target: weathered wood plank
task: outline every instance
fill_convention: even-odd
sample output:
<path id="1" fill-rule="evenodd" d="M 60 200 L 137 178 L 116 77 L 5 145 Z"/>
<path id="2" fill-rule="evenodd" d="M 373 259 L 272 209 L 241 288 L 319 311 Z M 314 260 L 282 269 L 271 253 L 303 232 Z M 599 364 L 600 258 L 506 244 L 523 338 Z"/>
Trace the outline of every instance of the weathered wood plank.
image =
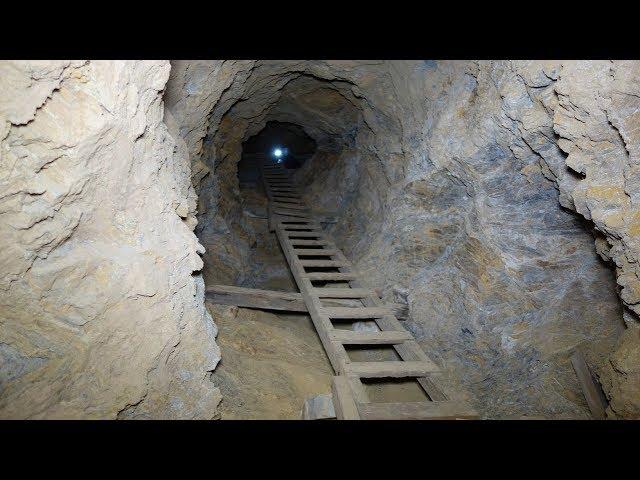
<path id="1" fill-rule="evenodd" d="M 329 244 L 329 242 L 325 240 L 316 240 L 294 239 L 290 239 L 290 242 L 294 247 L 299 246 L 325 246 Z"/>
<path id="2" fill-rule="evenodd" d="M 347 378 L 343 376 L 333 376 L 332 387 L 333 404 L 337 419 L 342 420 L 359 420 L 360 418 L 359 412 L 350 389 L 349 383 Z"/>
<path id="3" fill-rule="evenodd" d="M 244 287 L 224 285 L 215 284 L 206 288 L 206 293 L 235 294 L 242 294 L 254 298 L 274 298 L 293 301 L 302 299 L 300 294 L 296 292 L 291 292 L 271 290 L 256 289 Z"/>
<path id="4" fill-rule="evenodd" d="M 285 222 L 300 222 L 300 224 L 306 223 L 310 220 L 309 219 L 296 216 L 286 216 L 282 214 L 277 214 L 277 217 L 275 213 L 274 214 L 274 225 L 278 223 Z"/>
<path id="5" fill-rule="evenodd" d="M 299 293 L 291 292 L 281 292 L 220 285 L 212 285 L 206 289 L 205 293 L 207 300 L 213 303 L 251 308 L 256 308 L 270 310 L 301 312 L 308 311 Z"/>
<path id="6" fill-rule="evenodd" d="M 579 351 L 575 351 L 570 358 L 572 364 L 578 378 L 579 383 L 592 415 L 596 419 L 605 419 L 607 405 L 606 398 L 601 388 L 594 378 L 584 358 L 583 354 Z"/>
<path id="7" fill-rule="evenodd" d="M 304 205 L 304 203 L 298 199 L 297 198 L 287 197 L 274 196 L 272 201 L 285 204 L 290 205 L 288 204 L 299 205 Z"/>
<path id="8" fill-rule="evenodd" d="M 278 310 L 296 312 L 308 312 L 307 308 L 300 293 L 263 290 L 241 287 L 221 285 L 211 285 L 206 290 L 206 298 L 213 303 L 251 308 L 258 308 L 270 310 Z M 323 299 L 324 304 L 335 306 L 348 305 L 348 300 L 337 299 Z M 405 308 L 404 304 L 394 303 L 385 306 L 393 311 L 397 312 L 401 315 Z"/>
<path id="9" fill-rule="evenodd" d="M 310 219 L 310 214 L 306 212 L 299 210 L 280 207 L 273 207 L 273 211 L 278 214 L 282 215 L 300 217 L 306 219 Z"/>
<path id="10" fill-rule="evenodd" d="M 288 237 L 294 237 L 311 238 L 320 237 L 324 234 L 321 232 L 303 232 L 287 231 L 283 231 L 283 234 L 287 236 Z"/>
<path id="11" fill-rule="evenodd" d="M 300 264 L 304 267 L 339 267 L 346 266 L 343 261 L 331 260 L 305 260 L 301 259 Z"/>
<path id="12" fill-rule="evenodd" d="M 279 222 L 279 225 L 281 225 L 285 231 L 302 231 L 309 230 L 313 232 L 319 232 L 323 229 L 318 225 L 314 223 L 305 223 L 291 224 L 293 223 L 285 224 Z"/>
<path id="13" fill-rule="evenodd" d="M 335 251 L 334 249 L 294 249 L 294 253 L 299 256 L 303 255 L 314 256 L 330 256 L 334 255 Z M 352 298 L 351 296 L 346 298 Z"/>
<path id="14" fill-rule="evenodd" d="M 364 298 L 372 293 L 371 289 L 355 288 L 315 288 L 312 293 L 321 298 L 349 298 L 353 299 Z M 331 252 L 326 255 L 333 255 L 335 251 L 334 249 L 329 249 L 325 251 Z M 301 250 L 296 250 L 297 254 Z"/>
<path id="15" fill-rule="evenodd" d="M 301 195 L 292 193 L 288 193 L 284 192 L 285 193 L 277 193 L 272 195 L 273 199 L 280 198 L 286 198 L 298 200 L 301 198 Z"/>
<path id="16" fill-rule="evenodd" d="M 272 202 L 276 207 L 288 209 L 298 210 L 305 211 L 309 211 L 310 209 L 302 204 L 296 204 L 287 202 L 283 202 L 276 201 Z"/>
<path id="17" fill-rule="evenodd" d="M 310 280 L 329 281 L 351 281 L 355 279 L 356 275 L 352 273 L 336 272 L 308 272 L 303 275 Z"/>
<path id="18" fill-rule="evenodd" d="M 434 364 L 422 361 L 383 361 L 379 362 L 353 362 L 345 365 L 345 374 L 357 376 L 363 378 L 386 378 L 420 377 L 439 371 L 438 367 Z"/>
<path id="19" fill-rule="evenodd" d="M 409 332 L 405 331 L 380 331 L 376 332 L 335 329 L 330 334 L 331 338 L 344 344 L 374 345 L 381 344 L 388 344 L 386 345 L 398 344 L 413 338 Z"/>
<path id="20" fill-rule="evenodd" d="M 330 318 L 339 319 L 367 319 L 383 317 L 383 316 L 392 314 L 389 309 L 381 307 L 366 307 L 358 308 L 338 307 L 322 308 L 322 314 L 323 314 Z M 398 328 L 397 330 L 402 330 L 402 328 Z"/>
<path id="21" fill-rule="evenodd" d="M 478 414 L 471 408 L 465 404 L 449 401 L 443 402 L 414 402 L 392 403 L 371 403 L 357 404 L 358 411 L 362 420 L 415 420 L 474 419 L 478 419 Z"/>

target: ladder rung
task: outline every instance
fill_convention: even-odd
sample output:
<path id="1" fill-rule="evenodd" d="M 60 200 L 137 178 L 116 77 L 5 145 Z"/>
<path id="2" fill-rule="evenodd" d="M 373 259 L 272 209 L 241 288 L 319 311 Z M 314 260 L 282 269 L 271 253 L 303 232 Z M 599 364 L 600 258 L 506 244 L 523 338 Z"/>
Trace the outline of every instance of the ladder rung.
<path id="1" fill-rule="evenodd" d="M 290 239 L 289 242 L 290 242 L 292 246 L 311 246 L 316 245 L 320 246 L 329 245 L 330 243 L 329 241 L 325 240 L 315 240 L 295 239 Z"/>
<path id="2" fill-rule="evenodd" d="M 422 361 L 383 361 L 379 362 L 359 362 L 345 363 L 344 368 L 345 374 L 356 376 L 362 378 L 382 378 L 389 377 L 393 378 L 412 377 L 422 377 L 439 371 L 438 367 L 434 364 Z"/>
<path id="3" fill-rule="evenodd" d="M 321 310 L 321 313 L 331 318 L 338 319 L 361 319 L 380 318 L 385 316 L 392 315 L 391 311 L 389 309 L 380 307 L 357 307 L 353 308 L 347 307 L 326 307 Z"/>
<path id="4" fill-rule="evenodd" d="M 311 219 L 302 217 L 295 217 L 281 213 L 274 213 L 274 215 L 278 215 L 274 220 L 280 225 L 282 225 L 282 222 L 297 222 L 301 225 L 311 223 Z M 310 232 L 299 232 L 302 233 L 312 233 Z M 295 232 L 287 232 L 290 233 L 297 233 Z"/>
<path id="5" fill-rule="evenodd" d="M 333 272 L 311 272 L 302 274 L 303 277 L 312 280 L 316 280 L 320 281 L 322 280 L 345 281 L 356 280 L 357 278 L 356 274 L 351 273 Z"/>
<path id="6" fill-rule="evenodd" d="M 322 230 L 321 226 L 311 222 L 303 224 L 284 224 L 279 221 L 279 226 L 286 231 L 290 231 L 307 230 L 318 231 Z"/>
<path id="7" fill-rule="evenodd" d="M 295 199 L 299 200 L 301 197 L 301 196 L 295 193 L 277 193 L 273 195 L 272 195 L 274 199 L 277 198 L 282 198 Z"/>
<path id="8" fill-rule="evenodd" d="M 413 338 L 410 333 L 403 331 L 381 331 L 375 332 L 359 331 L 335 329 L 330 332 L 330 338 L 344 344 L 358 344 L 362 345 L 371 344 L 398 344 L 408 340 L 412 340 Z"/>
<path id="9" fill-rule="evenodd" d="M 284 234 L 288 236 L 289 237 L 299 237 L 310 238 L 319 237 L 323 234 L 319 231 L 317 233 L 311 232 L 304 232 L 288 231 L 284 231 Z"/>
<path id="10" fill-rule="evenodd" d="M 303 210 L 308 212 L 309 208 L 303 205 L 281 202 L 276 201 L 272 203 L 277 207 L 275 208 L 283 208 L 297 210 Z"/>
<path id="11" fill-rule="evenodd" d="M 298 210 L 284 210 L 280 208 L 276 208 L 273 212 L 280 215 L 284 215 L 297 217 L 304 218 L 310 218 L 310 215 L 306 213 L 301 212 Z"/>
<path id="12" fill-rule="evenodd" d="M 327 256 L 330 256 L 336 253 L 336 249 L 294 249 L 294 253 L 299 256 L 302 255 Z"/>
<path id="13" fill-rule="evenodd" d="M 432 419 L 469 419 L 478 418 L 478 414 L 469 406 L 459 402 L 449 401 L 440 401 L 430 402 L 411 402 L 389 403 L 361 403 L 356 405 L 361 419 L 366 420 L 385 420 L 400 419 L 409 420 Z"/>
<path id="14" fill-rule="evenodd" d="M 305 267 L 345 267 L 350 265 L 346 262 L 338 260 L 300 260 L 301 265 Z"/>
<path id="15" fill-rule="evenodd" d="M 315 295 L 322 298 L 352 298 L 354 299 L 367 297 L 373 294 L 372 290 L 360 288 L 316 288 L 311 292 Z M 313 249 L 303 251 L 313 251 Z M 300 251 L 296 250 L 296 254 Z M 335 250 L 331 250 L 329 251 L 335 252 Z"/>

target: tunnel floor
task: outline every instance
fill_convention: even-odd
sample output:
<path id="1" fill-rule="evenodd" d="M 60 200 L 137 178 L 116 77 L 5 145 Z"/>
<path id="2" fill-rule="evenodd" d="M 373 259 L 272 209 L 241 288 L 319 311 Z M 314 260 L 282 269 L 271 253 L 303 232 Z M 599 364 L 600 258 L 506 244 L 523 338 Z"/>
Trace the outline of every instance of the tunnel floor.
<path id="1" fill-rule="evenodd" d="M 300 419 L 302 407 L 305 399 L 315 395 L 331 392 L 331 380 L 333 372 L 309 315 L 267 311 L 206 303 L 219 329 L 217 341 L 221 349 L 221 362 L 212 375 L 213 382 L 220 388 L 223 398 L 220 409 L 222 419 Z M 251 276 L 252 280 L 251 288 L 257 288 L 286 291 L 297 291 L 292 277 L 274 234 L 268 231 L 266 219 L 246 215 L 255 230 L 258 240 L 249 260 L 254 269 Z M 266 210 L 266 197 L 259 185 L 240 185 L 244 211 L 259 215 Z"/>

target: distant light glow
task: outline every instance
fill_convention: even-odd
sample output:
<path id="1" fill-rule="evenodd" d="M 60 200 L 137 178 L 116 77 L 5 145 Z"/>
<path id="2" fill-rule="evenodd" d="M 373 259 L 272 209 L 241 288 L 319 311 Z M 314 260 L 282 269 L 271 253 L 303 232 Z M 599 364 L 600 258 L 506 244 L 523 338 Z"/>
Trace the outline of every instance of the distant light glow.
<path id="1" fill-rule="evenodd" d="M 276 158 L 280 158 L 281 157 L 283 152 L 282 151 L 280 148 L 276 148 L 273 153 Z"/>

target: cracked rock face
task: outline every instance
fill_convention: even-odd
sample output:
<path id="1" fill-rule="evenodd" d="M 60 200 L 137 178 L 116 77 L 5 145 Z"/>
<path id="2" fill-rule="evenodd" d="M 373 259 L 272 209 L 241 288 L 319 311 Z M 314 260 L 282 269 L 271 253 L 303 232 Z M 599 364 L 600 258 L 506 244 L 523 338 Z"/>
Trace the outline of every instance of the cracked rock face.
<path id="1" fill-rule="evenodd" d="M 170 64 L 166 61 L 0 62 L 0 234 L 0 418 L 212 418 L 221 396 L 208 377 L 220 358 L 215 341 L 216 329 L 203 305 L 204 285 L 200 275 L 202 248 L 192 230 L 195 225 L 195 198 L 185 142 L 163 122 L 162 92 L 169 77 Z"/>

